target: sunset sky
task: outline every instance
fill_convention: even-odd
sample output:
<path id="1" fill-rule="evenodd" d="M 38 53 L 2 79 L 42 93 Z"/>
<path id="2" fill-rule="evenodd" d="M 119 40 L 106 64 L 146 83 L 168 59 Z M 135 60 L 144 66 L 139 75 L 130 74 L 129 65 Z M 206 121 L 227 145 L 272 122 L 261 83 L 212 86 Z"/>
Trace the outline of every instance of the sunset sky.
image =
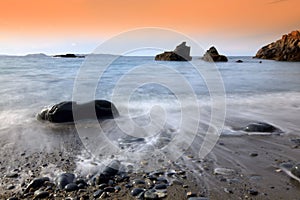
<path id="1" fill-rule="evenodd" d="M 214 44 L 220 52 L 227 55 L 254 55 L 261 46 L 278 39 L 284 34 L 300 28 L 299 0 L 183 0 L 107 0 L 71 0 L 67 1 L 57 0 L 0 0 L 0 23 L 1 27 L 0 38 L 0 54 L 22 54 L 43 52 L 49 54 L 70 52 L 75 53 L 90 53 L 102 42 L 122 32 L 141 27 L 158 27 L 171 29 L 182 33 L 194 39 L 205 49 Z"/>

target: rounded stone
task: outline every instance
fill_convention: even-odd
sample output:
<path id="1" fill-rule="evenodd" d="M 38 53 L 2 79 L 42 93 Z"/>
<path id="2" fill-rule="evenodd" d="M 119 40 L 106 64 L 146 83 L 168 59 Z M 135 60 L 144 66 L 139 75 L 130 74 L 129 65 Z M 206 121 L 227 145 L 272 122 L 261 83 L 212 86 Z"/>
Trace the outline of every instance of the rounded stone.
<path id="1" fill-rule="evenodd" d="M 135 189 L 131 190 L 131 195 L 133 196 L 137 196 L 141 193 L 144 192 L 144 189 L 140 188 L 133 188 Z"/>
<path id="2" fill-rule="evenodd" d="M 70 183 L 65 186 L 65 190 L 68 192 L 75 191 L 79 189 L 76 183 Z"/>
<path id="3" fill-rule="evenodd" d="M 300 163 L 299 163 L 295 165 L 291 168 L 291 173 L 297 177 L 300 178 Z"/>

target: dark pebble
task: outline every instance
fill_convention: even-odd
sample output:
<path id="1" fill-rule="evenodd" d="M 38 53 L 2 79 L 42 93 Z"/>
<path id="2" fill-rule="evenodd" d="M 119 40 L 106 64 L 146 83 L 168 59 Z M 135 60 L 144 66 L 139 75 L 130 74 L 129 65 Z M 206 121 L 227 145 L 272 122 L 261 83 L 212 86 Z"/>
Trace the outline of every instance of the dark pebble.
<path id="1" fill-rule="evenodd" d="M 125 187 L 128 188 L 132 188 L 134 186 L 131 184 L 125 184 Z"/>
<path id="2" fill-rule="evenodd" d="M 209 200 L 209 198 L 205 197 L 192 197 L 188 198 L 188 200 Z"/>
<path id="3" fill-rule="evenodd" d="M 252 157 L 254 157 L 258 156 L 258 153 L 250 153 L 249 155 Z"/>
<path id="4" fill-rule="evenodd" d="M 191 192 L 187 192 L 187 194 L 186 194 L 188 198 L 191 197 L 196 197 L 198 195 L 195 193 Z"/>
<path id="5" fill-rule="evenodd" d="M 37 178 L 32 180 L 25 189 L 24 192 L 24 193 L 28 193 L 30 190 L 31 189 L 37 189 L 41 187 L 46 181 L 50 181 L 49 177 L 40 177 L 42 178 Z"/>
<path id="6" fill-rule="evenodd" d="M 8 173 L 8 175 L 7 173 L 5 177 L 10 178 L 17 178 L 19 176 L 18 173 Z"/>
<path id="7" fill-rule="evenodd" d="M 168 183 L 168 180 L 166 178 L 162 177 L 158 177 L 156 181 L 158 183 Z"/>
<path id="8" fill-rule="evenodd" d="M 107 187 L 109 186 L 105 183 L 103 183 L 99 185 L 98 188 L 103 190 L 106 186 Z"/>
<path id="9" fill-rule="evenodd" d="M 7 188 L 7 190 L 11 190 L 15 188 L 15 186 L 13 185 L 8 185 Z"/>
<path id="10" fill-rule="evenodd" d="M 157 184 L 159 185 L 155 185 L 154 189 L 160 190 L 163 189 L 167 189 L 167 185 L 165 184 Z"/>
<path id="11" fill-rule="evenodd" d="M 110 192 L 111 193 L 115 191 L 115 188 L 113 187 L 108 187 L 104 188 L 105 193 L 106 192 Z"/>
<path id="12" fill-rule="evenodd" d="M 116 186 L 114 187 L 115 191 L 116 192 L 117 192 L 121 191 L 121 187 L 120 186 Z"/>
<path id="13" fill-rule="evenodd" d="M 64 173 L 60 175 L 59 175 L 56 180 L 56 182 L 59 188 L 61 189 L 66 188 L 64 187 L 70 183 L 74 183 L 73 182 L 75 178 L 75 175 L 71 173 Z"/>
<path id="14" fill-rule="evenodd" d="M 47 198 L 49 196 L 49 192 L 45 191 L 41 191 L 39 190 L 35 192 L 34 195 L 34 199 L 40 199 Z"/>
<path id="15" fill-rule="evenodd" d="M 258 191 L 254 190 L 249 190 L 249 192 L 248 190 L 249 194 L 254 196 L 258 195 Z"/>
<path id="16" fill-rule="evenodd" d="M 96 198 L 100 197 L 101 195 L 104 191 L 102 190 L 96 190 L 98 191 L 94 192 L 93 197 Z"/>
<path id="17" fill-rule="evenodd" d="M 132 183 L 134 184 L 132 185 L 145 185 L 145 181 L 144 180 L 136 179 L 135 180 L 134 179 Z"/>
<path id="18" fill-rule="evenodd" d="M 76 183 L 70 183 L 65 186 L 65 190 L 68 192 L 75 191 L 79 189 Z"/>
<path id="19" fill-rule="evenodd" d="M 131 190 L 131 194 L 132 196 L 136 196 L 145 191 L 143 190 L 145 189 L 139 188 L 133 188 L 135 189 Z"/>
<path id="20" fill-rule="evenodd" d="M 6 200 L 18 200 L 18 198 L 16 197 L 11 197 Z"/>
<path id="21" fill-rule="evenodd" d="M 155 191 L 149 190 L 144 193 L 144 198 L 146 199 L 150 199 L 155 200 L 153 199 L 158 199 L 158 195 L 155 193 L 153 192 Z"/>

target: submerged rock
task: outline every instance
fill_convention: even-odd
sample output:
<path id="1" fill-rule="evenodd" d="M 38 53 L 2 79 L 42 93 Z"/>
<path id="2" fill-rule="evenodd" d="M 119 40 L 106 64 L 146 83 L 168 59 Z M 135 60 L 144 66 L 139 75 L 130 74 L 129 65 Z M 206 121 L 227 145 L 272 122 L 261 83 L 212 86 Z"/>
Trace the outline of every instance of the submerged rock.
<path id="1" fill-rule="evenodd" d="M 190 55 L 190 47 L 188 46 L 186 46 L 186 42 L 182 42 L 181 44 L 176 47 L 174 51 L 165 52 L 161 54 L 159 54 L 155 56 L 155 60 L 164 61 L 188 61 L 192 60 L 192 57 Z"/>
<path id="2" fill-rule="evenodd" d="M 268 124 L 269 123 L 259 122 L 255 122 L 257 123 L 252 123 L 248 124 L 245 128 L 243 128 L 244 131 L 249 132 L 270 132 L 268 133 L 276 132 L 280 132 L 280 129 L 277 128 L 272 125 Z"/>
<path id="3" fill-rule="evenodd" d="M 255 58 L 270 59 L 280 61 L 300 61 L 300 31 L 296 30 L 286 35 L 283 35 L 282 38 L 265 46 L 258 50 L 257 55 L 256 53 Z"/>
<path id="4" fill-rule="evenodd" d="M 297 177 L 300 178 L 300 163 L 299 163 L 295 165 L 291 168 L 291 173 Z"/>
<path id="5" fill-rule="evenodd" d="M 76 114 L 76 119 L 92 119 L 96 117 L 98 118 L 96 119 L 108 119 L 113 118 L 119 115 L 119 114 L 114 104 L 108 101 L 104 100 L 95 100 L 90 102 L 82 104 L 77 104 L 76 102 L 68 101 L 59 103 L 51 107 L 52 108 L 42 110 L 38 115 L 38 119 L 45 120 L 55 123 L 74 122 L 73 113 L 74 110 Z"/>
<path id="6" fill-rule="evenodd" d="M 209 50 L 207 50 L 205 54 L 204 54 L 202 59 L 209 62 L 227 62 L 228 60 L 226 56 L 222 55 L 219 54 L 217 50 L 213 45 Z"/>

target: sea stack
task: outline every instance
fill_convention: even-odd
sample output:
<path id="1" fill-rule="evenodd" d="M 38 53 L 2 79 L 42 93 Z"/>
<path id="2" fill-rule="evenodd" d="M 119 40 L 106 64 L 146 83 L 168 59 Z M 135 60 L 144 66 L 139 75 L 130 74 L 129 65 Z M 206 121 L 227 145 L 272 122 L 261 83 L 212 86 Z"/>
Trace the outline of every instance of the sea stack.
<path id="1" fill-rule="evenodd" d="M 283 35 L 282 38 L 265 46 L 258 50 L 257 54 L 256 54 L 255 58 L 268 59 L 280 61 L 300 61 L 300 34 L 299 30 L 295 30 L 297 31 L 292 31 L 291 33 Z"/>
<path id="2" fill-rule="evenodd" d="M 227 62 L 228 60 L 226 56 L 222 55 L 219 54 L 217 50 L 213 45 L 209 50 L 207 50 L 205 54 L 204 54 L 202 59 L 209 62 Z"/>
<path id="3" fill-rule="evenodd" d="M 159 54 L 155 56 L 155 60 L 162 61 L 188 61 L 192 60 L 192 57 L 190 55 L 190 49 L 192 49 L 188 46 L 186 46 L 186 42 L 182 42 L 181 44 L 176 47 L 174 51 L 168 51 L 161 54 Z"/>

